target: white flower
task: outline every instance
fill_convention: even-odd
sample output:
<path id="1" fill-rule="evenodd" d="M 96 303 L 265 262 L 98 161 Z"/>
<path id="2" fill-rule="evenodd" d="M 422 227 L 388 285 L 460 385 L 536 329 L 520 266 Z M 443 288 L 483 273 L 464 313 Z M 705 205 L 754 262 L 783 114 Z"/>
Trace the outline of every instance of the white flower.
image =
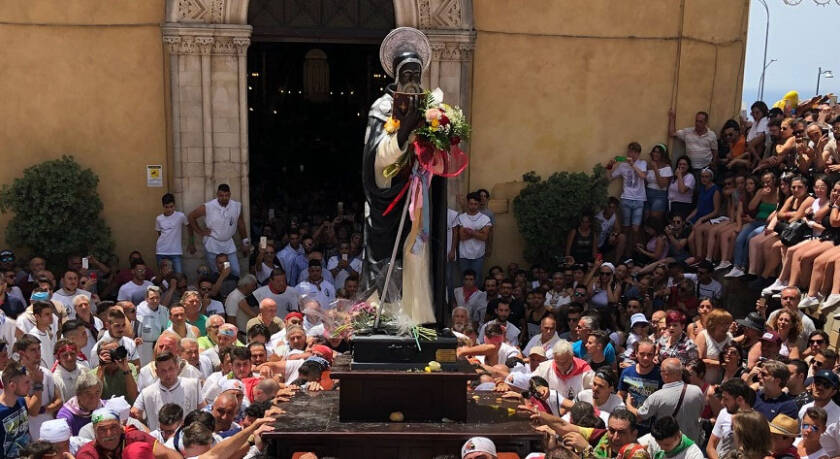
<path id="1" fill-rule="evenodd" d="M 444 96 L 443 92 L 440 88 L 436 88 L 435 90 L 431 92 L 431 97 L 433 101 L 433 106 L 436 106 L 442 103 L 443 101 Z"/>

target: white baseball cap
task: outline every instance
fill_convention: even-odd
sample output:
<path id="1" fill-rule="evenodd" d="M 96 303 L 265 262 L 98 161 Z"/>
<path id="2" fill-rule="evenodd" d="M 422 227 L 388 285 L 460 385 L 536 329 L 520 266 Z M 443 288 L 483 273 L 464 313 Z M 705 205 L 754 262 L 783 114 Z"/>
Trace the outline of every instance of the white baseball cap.
<path id="1" fill-rule="evenodd" d="M 461 452 L 461 458 L 464 459 L 469 454 L 475 452 L 484 452 L 490 454 L 495 458 L 497 455 L 495 444 L 488 437 L 471 437 L 462 447 Z"/>

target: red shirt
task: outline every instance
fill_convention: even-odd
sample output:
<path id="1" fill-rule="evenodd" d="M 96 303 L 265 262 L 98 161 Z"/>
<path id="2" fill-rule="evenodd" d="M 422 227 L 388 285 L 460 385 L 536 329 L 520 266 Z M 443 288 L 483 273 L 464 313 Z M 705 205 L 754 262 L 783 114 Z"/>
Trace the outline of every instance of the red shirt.
<path id="1" fill-rule="evenodd" d="M 95 440 L 84 445 L 78 452 L 76 459 L 104 459 L 109 458 L 140 459 L 133 455 L 124 454 L 124 451 L 127 446 L 135 442 L 144 442 L 148 444 L 153 448 L 156 440 L 152 436 L 133 427 L 129 426 L 125 430 L 122 440 L 117 450 L 113 451 L 108 451 L 98 446 Z"/>

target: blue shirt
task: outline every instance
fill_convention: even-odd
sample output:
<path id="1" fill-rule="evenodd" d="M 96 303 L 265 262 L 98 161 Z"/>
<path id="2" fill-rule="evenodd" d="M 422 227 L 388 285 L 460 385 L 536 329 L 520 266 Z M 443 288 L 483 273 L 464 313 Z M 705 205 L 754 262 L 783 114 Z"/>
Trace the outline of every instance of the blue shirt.
<path id="1" fill-rule="evenodd" d="M 772 421 L 777 414 L 784 414 L 794 419 L 798 419 L 798 409 L 795 400 L 787 394 L 783 393 L 775 399 L 771 399 L 767 398 L 763 391 L 759 391 L 754 404 L 752 408 L 763 414 L 768 421 Z"/>
<path id="2" fill-rule="evenodd" d="M 624 369 L 621 373 L 618 385 L 617 390 L 626 392 L 632 396 L 633 400 L 633 405 L 637 407 L 641 406 L 648 397 L 657 390 L 661 388 L 663 384 L 660 373 L 660 368 L 656 366 L 648 373 L 644 375 L 640 375 L 636 369 L 636 364 Z"/>
<path id="3" fill-rule="evenodd" d="M 19 457 L 21 450 L 31 442 L 29 430 L 29 417 L 24 398 L 20 396 L 14 406 L 10 407 L 0 404 L 0 444 L 2 444 L 3 457 Z"/>
<path id="4" fill-rule="evenodd" d="M 588 354 L 585 348 L 582 343 L 582 340 L 579 340 L 573 343 L 573 349 L 575 356 L 583 360 L 587 360 Z M 604 348 L 605 362 L 612 363 L 616 361 L 616 357 L 615 350 L 612 343 L 608 343 L 605 349 Z"/>

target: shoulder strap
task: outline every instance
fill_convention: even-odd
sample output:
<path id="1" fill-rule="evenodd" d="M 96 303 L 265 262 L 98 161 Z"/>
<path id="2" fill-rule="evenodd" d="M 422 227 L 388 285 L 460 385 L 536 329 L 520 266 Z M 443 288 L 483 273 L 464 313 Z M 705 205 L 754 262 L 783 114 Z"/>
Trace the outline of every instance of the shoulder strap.
<path id="1" fill-rule="evenodd" d="M 687 388 L 687 384 L 683 382 L 683 387 L 677 404 L 673 413 L 672 412 L 672 417 L 676 418 L 677 415 L 680 409 L 683 402 L 684 398 Z"/>

